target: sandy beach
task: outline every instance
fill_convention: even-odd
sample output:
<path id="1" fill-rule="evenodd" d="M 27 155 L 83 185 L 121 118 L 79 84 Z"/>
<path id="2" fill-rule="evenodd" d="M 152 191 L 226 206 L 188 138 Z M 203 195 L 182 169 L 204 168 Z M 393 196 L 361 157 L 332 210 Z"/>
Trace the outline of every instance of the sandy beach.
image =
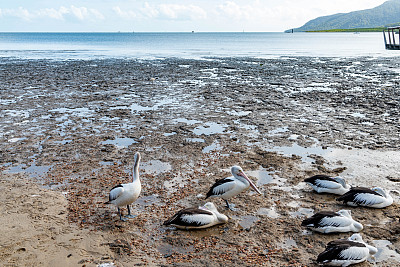
<path id="1" fill-rule="evenodd" d="M 396 58 L 352 58 L 282 57 L 274 59 L 237 58 L 128 60 L 121 59 L 52 61 L 4 58 L 0 59 L 0 191 L 1 215 L 0 260 L 2 266 L 274 266 L 317 266 L 316 259 L 329 241 L 349 237 L 350 233 L 322 235 L 301 227 L 302 220 L 318 211 L 350 209 L 354 219 L 365 225 L 361 234 L 366 242 L 379 248 L 376 257 L 357 266 L 400 266 L 400 163 L 400 108 L 399 77 L 400 61 Z M 204 204 L 207 191 L 216 179 L 227 177 L 232 165 L 240 165 L 261 190 L 261 196 L 250 189 L 231 200 L 239 210 L 232 211 L 225 208 L 223 199 L 212 199 L 219 211 L 229 217 L 229 223 L 204 230 L 184 231 L 162 226 L 163 222 L 180 209 Z M 391 191 L 395 204 L 383 209 L 344 207 L 334 195 L 314 193 L 302 180 L 316 174 L 341 175 L 352 186 L 380 186 Z M 130 181 L 134 154 L 138 150 L 142 155 L 140 170 L 143 193 L 132 206 L 136 218 L 125 222 L 119 221 L 116 207 L 103 204 L 108 200 L 108 192 L 116 184 Z"/>

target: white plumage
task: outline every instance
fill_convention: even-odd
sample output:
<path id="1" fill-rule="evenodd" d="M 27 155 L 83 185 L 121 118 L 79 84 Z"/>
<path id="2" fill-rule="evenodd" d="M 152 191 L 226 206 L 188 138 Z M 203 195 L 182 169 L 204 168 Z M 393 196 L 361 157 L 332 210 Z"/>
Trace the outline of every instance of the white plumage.
<path id="1" fill-rule="evenodd" d="M 330 193 L 335 194 L 342 195 L 348 191 L 350 190 L 350 186 L 346 183 L 344 179 L 340 177 L 332 177 L 325 175 L 315 175 L 304 180 L 307 184 L 311 186 L 317 193 Z"/>
<path id="2" fill-rule="evenodd" d="M 362 206 L 374 208 L 383 208 L 388 206 L 393 203 L 393 198 L 383 189 L 379 187 L 375 187 L 371 189 L 363 187 L 354 187 L 348 192 L 337 199 L 339 201 L 343 201 L 343 203 L 352 206 Z"/>
<path id="3" fill-rule="evenodd" d="M 352 218 L 350 210 L 341 210 L 337 212 L 325 211 L 314 214 L 312 217 L 306 219 L 302 222 L 302 226 L 304 226 L 321 233 L 347 232 L 360 232 L 363 228 L 362 224 L 356 221 Z"/>
<path id="4" fill-rule="evenodd" d="M 169 219 L 163 223 L 166 225 L 172 225 L 180 229 L 198 229 L 207 228 L 219 224 L 228 222 L 228 217 L 223 214 L 219 213 L 215 205 L 211 202 L 207 202 L 204 206 L 197 208 L 189 208 L 181 210 Z"/>
<path id="5" fill-rule="evenodd" d="M 230 169 L 233 176 L 222 179 L 216 181 L 207 194 L 206 199 L 210 197 L 220 197 L 225 200 L 226 204 L 229 209 L 233 210 L 233 205 L 229 204 L 228 199 L 229 199 L 235 196 L 249 188 L 251 186 L 257 193 L 262 194 L 260 190 L 256 186 L 246 175 L 241 167 L 237 166 L 234 166 Z"/>
<path id="6" fill-rule="evenodd" d="M 132 183 L 120 184 L 111 189 L 109 196 L 109 201 L 105 204 L 113 204 L 117 206 L 120 217 L 121 220 L 125 221 L 126 219 L 122 217 L 120 207 L 127 206 L 128 210 L 128 214 L 125 218 L 133 218 L 136 216 L 131 215 L 131 213 L 129 205 L 136 201 L 140 194 L 141 190 L 141 185 L 139 176 L 139 172 L 140 152 L 136 152 L 134 157 L 133 178 Z"/>
<path id="7" fill-rule="evenodd" d="M 373 255 L 377 253 L 377 249 L 376 248 L 365 243 L 362 238 L 360 234 L 354 234 L 346 240 L 337 240 L 329 242 L 324 252 L 318 255 L 317 262 L 329 266 L 342 266 L 344 267 L 362 262 L 366 260 Z"/>

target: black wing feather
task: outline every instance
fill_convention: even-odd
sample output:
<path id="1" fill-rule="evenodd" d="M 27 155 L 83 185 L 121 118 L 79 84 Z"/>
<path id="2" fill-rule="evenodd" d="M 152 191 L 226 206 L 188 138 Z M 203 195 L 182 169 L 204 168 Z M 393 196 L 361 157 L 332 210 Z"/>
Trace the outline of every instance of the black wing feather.
<path id="1" fill-rule="evenodd" d="M 348 260 L 342 256 L 341 252 L 351 247 L 365 247 L 365 245 L 359 242 L 357 242 L 346 240 L 336 240 L 334 241 L 329 242 L 326 248 L 323 252 L 319 254 L 317 258 L 317 262 L 322 263 L 326 261 L 331 262 L 329 261 L 336 260 Z"/>
<path id="2" fill-rule="evenodd" d="M 365 200 L 361 200 L 357 199 L 356 201 L 356 196 L 359 194 L 365 193 L 372 194 L 376 195 L 381 196 L 380 194 L 368 188 L 364 187 L 353 187 L 347 192 L 343 195 L 336 199 L 339 201 L 343 201 L 344 203 L 349 202 L 353 202 L 358 205 L 362 205 L 365 204 Z"/>
<path id="3" fill-rule="evenodd" d="M 316 184 L 316 180 L 325 180 L 334 182 L 338 182 L 331 177 L 327 175 L 316 175 L 305 179 L 304 178 L 304 182 L 307 182 L 312 184 Z"/>
<path id="4" fill-rule="evenodd" d="M 213 215 L 213 213 L 209 211 L 197 208 L 188 208 L 179 211 L 169 219 L 164 222 L 163 225 L 168 225 L 172 224 L 184 226 L 202 226 L 203 224 L 195 221 L 191 222 L 184 221 L 182 220 L 182 216 L 188 215 L 205 214 L 209 215 Z"/>
<path id="5" fill-rule="evenodd" d="M 215 182 L 210 189 L 207 194 L 205 199 L 206 199 L 211 196 L 214 195 L 213 191 L 215 187 L 219 186 L 226 183 L 234 181 L 233 179 L 229 178 L 222 178 L 224 179 L 220 179 Z"/>
<path id="6" fill-rule="evenodd" d="M 332 217 L 341 216 L 338 213 L 330 211 L 321 211 L 304 220 L 303 221 L 301 225 L 304 226 L 310 225 L 311 224 L 315 226 L 323 226 L 321 225 L 320 224 L 321 220 L 326 217 Z M 337 226 L 339 225 L 335 225 L 333 226 Z"/>

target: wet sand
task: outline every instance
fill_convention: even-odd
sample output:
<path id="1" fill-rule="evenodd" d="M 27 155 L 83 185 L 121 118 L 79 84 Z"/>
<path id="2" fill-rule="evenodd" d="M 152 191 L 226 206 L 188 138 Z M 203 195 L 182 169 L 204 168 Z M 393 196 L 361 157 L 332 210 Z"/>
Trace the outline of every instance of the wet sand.
<path id="1" fill-rule="evenodd" d="M 96 266 L 100 264 L 122 266 L 146 265 L 155 266 L 174 264 L 178 266 L 209 265 L 316 266 L 315 259 L 330 240 L 349 237 L 350 233 L 325 235 L 310 232 L 300 226 L 302 220 L 320 210 L 351 209 L 353 218 L 365 225 L 361 234 L 365 241 L 379 248 L 375 263 L 371 260 L 358 266 L 400 266 L 399 235 L 400 145 L 399 62 L 397 58 L 383 59 L 360 58 L 350 59 L 301 57 L 272 59 L 233 58 L 200 60 L 171 59 L 159 60 L 120 60 L 62 61 L 0 59 L 0 125 L 2 129 L 0 136 L 1 200 L 2 220 L 0 244 L 0 260 L 7 266 L 53 266 L 54 262 L 72 266 Z M 204 197 L 213 181 L 228 176 L 231 165 L 240 165 L 264 192 L 261 196 L 250 190 L 233 199 L 238 211 L 226 210 L 221 199 L 212 199 L 221 212 L 231 217 L 227 224 L 200 231 L 184 231 L 162 226 L 162 222 L 182 208 L 204 204 Z M 381 186 L 392 191 L 395 203 L 386 209 L 350 208 L 337 203 L 335 196 L 314 194 L 302 181 L 313 174 L 342 175 L 352 186 Z M 115 207 L 104 205 L 109 191 L 116 183 L 130 181 L 133 156 L 136 151 L 142 152 L 141 174 L 142 195 L 133 206 L 133 212 L 139 216 L 127 222 L 120 222 Z"/>

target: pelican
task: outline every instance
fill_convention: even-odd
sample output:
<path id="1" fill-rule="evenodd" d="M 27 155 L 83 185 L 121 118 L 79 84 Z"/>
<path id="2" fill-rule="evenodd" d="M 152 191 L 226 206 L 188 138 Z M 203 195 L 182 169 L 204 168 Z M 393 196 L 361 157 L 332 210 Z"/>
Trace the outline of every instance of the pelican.
<path id="1" fill-rule="evenodd" d="M 228 199 L 233 197 L 237 195 L 247 189 L 251 186 L 257 193 L 262 194 L 260 190 L 256 186 L 246 175 L 241 167 L 237 166 L 232 166 L 231 171 L 233 177 L 228 177 L 223 179 L 217 180 L 214 184 L 210 189 L 206 196 L 206 199 L 210 197 L 220 197 L 225 200 L 227 206 L 230 210 L 234 211 L 234 206 L 228 202 Z"/>
<path id="2" fill-rule="evenodd" d="M 363 187 L 355 187 L 337 199 L 338 201 L 342 201 L 346 204 L 350 206 L 362 206 L 374 208 L 383 208 L 388 206 L 393 203 L 393 198 L 383 189 L 379 187 L 375 187 L 371 189 Z"/>
<path id="3" fill-rule="evenodd" d="M 133 179 L 131 183 L 120 184 L 111 189 L 109 196 L 109 201 L 104 204 L 113 204 L 117 206 L 119 215 L 120 216 L 120 220 L 125 221 L 129 218 L 133 218 L 137 216 L 131 215 L 130 207 L 129 205 L 136 201 L 141 191 L 141 185 L 139 177 L 139 164 L 141 156 L 139 152 L 136 152 L 134 156 Z M 120 207 L 125 206 L 126 204 L 128 211 L 128 215 L 124 218 L 122 218 Z"/>
<path id="4" fill-rule="evenodd" d="M 362 230 L 363 226 L 352 218 L 350 210 L 341 210 L 337 212 L 325 211 L 319 212 L 310 217 L 304 220 L 301 225 L 309 228 L 315 231 L 322 233 L 348 232 L 358 232 Z"/>
<path id="5" fill-rule="evenodd" d="M 318 255 L 317 262 L 321 264 L 332 266 L 348 266 L 352 264 L 356 264 L 362 262 L 366 260 L 370 257 L 377 253 L 378 250 L 376 248 L 365 243 L 362 238 L 360 234 L 354 234 L 347 239 L 343 239 L 332 241 L 328 243 L 326 248 L 323 252 Z"/>
<path id="6" fill-rule="evenodd" d="M 305 182 L 309 185 L 318 193 L 330 193 L 335 194 L 342 195 L 348 191 L 350 190 L 350 186 L 346 183 L 344 179 L 340 177 L 332 177 L 325 175 L 316 175 L 305 179 L 304 182 Z"/>
<path id="7" fill-rule="evenodd" d="M 180 229 L 198 229 L 207 228 L 219 224 L 225 223 L 228 221 L 228 217 L 226 215 L 219 213 L 215 205 L 211 202 L 207 202 L 204 206 L 197 208 L 189 208 L 181 210 L 169 219 L 163 223 L 166 225 L 172 225 Z"/>

